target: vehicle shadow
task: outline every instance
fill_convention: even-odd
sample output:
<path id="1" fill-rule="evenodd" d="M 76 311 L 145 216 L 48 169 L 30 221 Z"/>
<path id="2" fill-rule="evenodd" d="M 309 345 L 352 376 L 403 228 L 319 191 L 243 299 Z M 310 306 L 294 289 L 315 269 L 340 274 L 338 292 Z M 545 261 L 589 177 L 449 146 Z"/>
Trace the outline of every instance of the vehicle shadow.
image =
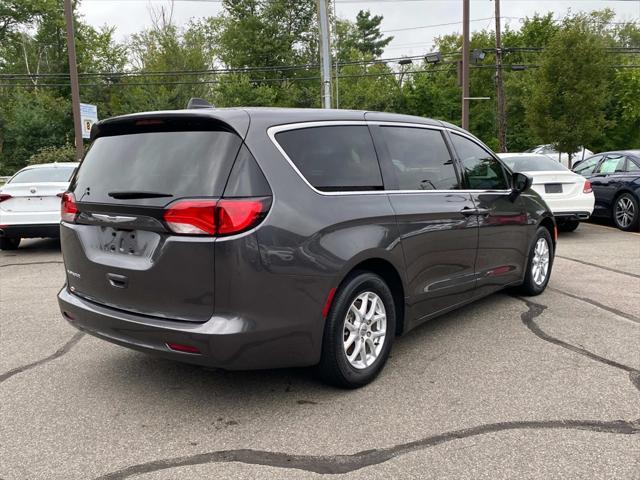
<path id="1" fill-rule="evenodd" d="M 105 361 L 99 361 L 93 374 L 101 379 L 98 388 L 104 389 L 104 395 L 113 398 L 119 397 L 128 403 L 132 397 L 144 402 L 145 397 L 154 398 L 158 395 L 175 408 L 202 409 L 203 414 L 210 413 L 213 404 L 229 405 L 228 399 L 242 399 L 244 408 L 260 410 L 271 407 L 277 411 L 281 403 L 289 400 L 300 405 L 329 403 L 356 395 L 373 395 L 380 389 L 387 389 L 406 375 L 402 367 L 404 363 L 417 361 L 428 363 L 448 346 L 442 343 L 443 337 L 454 336 L 472 322 L 483 322 L 483 317 L 469 314 L 472 310 L 509 301 L 509 296 L 502 294 L 496 294 L 473 304 L 427 322 L 404 336 L 396 338 L 390 359 L 378 380 L 360 390 L 345 390 L 325 385 L 316 377 L 313 367 L 249 371 L 225 371 L 176 362 L 120 348 Z"/>
<path id="2" fill-rule="evenodd" d="M 61 250 L 59 239 L 51 238 L 40 238 L 36 239 L 23 239 L 20 244 L 19 248 L 16 250 L 6 250 L 0 251 L 0 258 L 9 257 L 29 258 L 38 256 L 44 254 L 59 254 Z"/>

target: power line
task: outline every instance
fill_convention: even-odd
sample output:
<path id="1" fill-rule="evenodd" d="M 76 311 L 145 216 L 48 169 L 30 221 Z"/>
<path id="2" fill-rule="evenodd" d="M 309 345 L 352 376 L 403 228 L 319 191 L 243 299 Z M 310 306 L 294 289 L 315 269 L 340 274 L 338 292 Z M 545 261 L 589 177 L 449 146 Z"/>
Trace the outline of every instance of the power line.
<path id="1" fill-rule="evenodd" d="M 100 87 L 104 88 L 115 87 L 154 86 L 197 85 L 221 84 L 222 80 L 201 80 L 199 81 L 146 82 L 122 83 L 81 83 L 80 87 Z M 433 74 L 441 72 L 453 72 L 457 69 L 454 67 L 436 67 L 436 68 L 409 70 L 402 72 L 386 72 L 351 74 L 341 74 L 337 76 L 339 79 L 396 76 L 411 74 Z M 269 79 L 249 79 L 249 83 L 269 83 L 286 82 L 309 81 L 320 81 L 320 76 L 310 76 L 308 77 L 289 77 Z M 23 87 L 28 88 L 53 87 L 57 88 L 64 87 L 69 87 L 71 83 L 47 83 L 34 85 L 29 83 L 0 83 L 0 87 Z M 523 70 L 535 68 L 539 68 L 538 64 L 504 64 L 500 67 L 505 70 Z M 640 69 L 640 64 L 629 64 L 625 65 L 615 65 L 610 68 L 617 69 Z M 495 65 L 470 65 L 470 69 L 496 69 Z M 447 65 L 454 65 L 448 62 Z"/>
<path id="2" fill-rule="evenodd" d="M 225 68 L 198 70 L 156 71 L 146 72 L 142 71 L 120 72 L 90 72 L 78 74 L 81 78 L 94 77 L 106 77 L 112 79 L 133 78 L 138 77 L 214 75 L 221 74 L 268 73 L 275 73 L 287 71 L 305 70 L 318 68 L 320 64 L 314 63 L 306 64 L 260 67 Z M 392 63 L 396 63 L 401 60 L 422 60 L 425 55 L 413 55 L 411 56 L 398 56 L 386 58 L 344 62 L 337 62 L 338 67 L 365 65 L 374 65 Z M 47 78 L 69 78 L 69 73 L 42 73 L 38 74 L 20 73 L 0 73 L 0 79 L 24 79 Z M 503 53 L 540 53 L 546 49 L 540 47 L 503 47 Z M 604 50 L 609 53 L 640 54 L 640 47 L 609 47 Z M 459 51 L 440 53 L 443 57 L 460 55 Z M 483 51 L 489 53 L 495 52 L 495 48 L 484 48 Z"/>

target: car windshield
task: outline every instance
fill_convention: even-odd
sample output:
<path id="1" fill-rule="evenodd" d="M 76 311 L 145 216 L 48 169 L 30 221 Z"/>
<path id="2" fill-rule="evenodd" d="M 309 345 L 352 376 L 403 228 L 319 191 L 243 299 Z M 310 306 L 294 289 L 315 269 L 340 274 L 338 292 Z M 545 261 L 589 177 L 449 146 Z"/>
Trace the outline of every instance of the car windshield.
<path id="1" fill-rule="evenodd" d="M 517 172 L 538 171 L 563 171 L 567 170 L 564 166 L 557 161 L 544 156 L 506 156 L 501 158 L 509 167 L 513 171 Z"/>
<path id="2" fill-rule="evenodd" d="M 50 166 L 52 167 L 29 168 L 19 172 L 7 183 L 35 183 L 58 182 L 69 182 L 74 170 L 75 166 Z"/>

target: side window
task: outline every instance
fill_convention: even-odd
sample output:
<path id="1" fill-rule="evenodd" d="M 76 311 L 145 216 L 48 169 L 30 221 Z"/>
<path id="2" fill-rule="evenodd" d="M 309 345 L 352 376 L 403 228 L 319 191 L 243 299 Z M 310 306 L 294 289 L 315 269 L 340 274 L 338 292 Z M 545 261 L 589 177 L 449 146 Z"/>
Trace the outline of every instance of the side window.
<path id="1" fill-rule="evenodd" d="M 627 157 L 627 162 L 626 171 L 629 172 L 640 172 L 640 165 L 634 162 L 631 158 Z"/>
<path id="2" fill-rule="evenodd" d="M 338 125 L 336 126 L 312 127 L 280 132 L 274 137 L 307 181 L 317 189 L 323 191 L 383 190 L 383 184 L 380 169 L 368 126 Z"/>
<path id="3" fill-rule="evenodd" d="M 466 138 L 453 133 L 451 135 L 454 147 L 465 171 L 468 181 L 470 189 L 485 190 L 504 190 L 509 189 L 509 184 L 503 168 L 500 162 L 493 157 L 490 153 L 479 145 Z"/>
<path id="4" fill-rule="evenodd" d="M 544 146 L 541 153 L 548 155 L 552 154 L 556 154 L 558 153 L 551 145 L 548 145 Z"/>
<path id="5" fill-rule="evenodd" d="M 390 159 L 398 181 L 398 189 L 403 190 L 445 190 L 458 189 L 459 185 L 454 165 L 441 131 L 421 128 L 401 127 L 380 127 L 390 155 Z"/>
<path id="6" fill-rule="evenodd" d="M 619 172 L 623 172 L 626 156 L 619 154 L 609 154 L 606 158 L 600 165 L 595 173 L 607 174 Z"/>
<path id="7" fill-rule="evenodd" d="M 594 170 L 598 163 L 603 157 L 602 155 L 598 155 L 589 158 L 580 163 L 578 166 L 573 169 L 574 172 L 583 175 L 588 175 L 592 174 Z"/>

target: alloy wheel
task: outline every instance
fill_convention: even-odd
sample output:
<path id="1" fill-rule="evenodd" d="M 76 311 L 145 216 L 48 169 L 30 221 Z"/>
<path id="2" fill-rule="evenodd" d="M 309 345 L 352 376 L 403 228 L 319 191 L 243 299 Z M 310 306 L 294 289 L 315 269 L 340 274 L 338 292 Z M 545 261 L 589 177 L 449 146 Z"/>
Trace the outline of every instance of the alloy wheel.
<path id="1" fill-rule="evenodd" d="M 539 238 L 536 243 L 534 250 L 534 256 L 532 262 L 532 270 L 531 270 L 534 283 L 539 286 L 543 284 L 547 277 L 549 267 L 550 253 L 549 246 L 545 238 Z"/>
<path id="2" fill-rule="evenodd" d="M 620 227 L 624 229 L 628 228 L 633 222 L 636 214 L 635 210 L 635 206 L 631 198 L 625 196 L 620 197 L 616 203 L 615 212 L 615 216 L 616 222 Z"/>
<path id="3" fill-rule="evenodd" d="M 351 304 L 345 317 L 343 332 L 343 346 L 348 361 L 355 369 L 363 369 L 372 365 L 376 360 L 382 351 L 386 337 L 387 317 L 383 301 L 375 292 L 367 291 L 358 295 Z"/>

